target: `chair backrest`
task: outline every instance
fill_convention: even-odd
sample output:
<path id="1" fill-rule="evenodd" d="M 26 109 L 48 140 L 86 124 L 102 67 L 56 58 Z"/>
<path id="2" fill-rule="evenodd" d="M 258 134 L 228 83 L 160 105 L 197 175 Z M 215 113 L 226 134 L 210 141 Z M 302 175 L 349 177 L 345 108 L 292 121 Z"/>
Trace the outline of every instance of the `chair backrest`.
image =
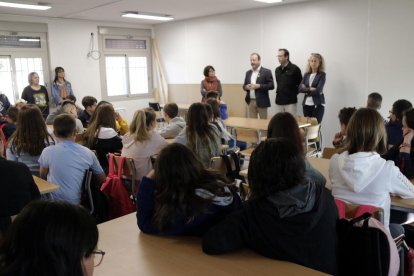
<path id="1" fill-rule="evenodd" d="M 128 180 L 131 184 L 128 190 L 129 190 L 130 194 L 135 198 L 136 194 L 136 187 L 137 187 L 139 183 L 139 179 L 136 178 L 136 169 L 134 161 L 132 158 L 125 158 L 125 161 L 123 165 L 122 172 L 122 178 Z M 120 160 L 120 156 L 118 155 L 114 155 L 114 161 L 115 169 L 118 170 L 118 165 Z"/>
<path id="2" fill-rule="evenodd" d="M 82 186 L 84 190 L 86 193 L 87 198 L 85 199 L 88 201 L 89 207 L 88 205 L 90 214 L 93 214 L 95 210 L 94 202 L 91 188 L 92 172 L 91 170 L 86 170 L 85 173 Z"/>
<path id="3" fill-rule="evenodd" d="M 217 171 L 221 174 L 225 176 L 227 175 L 228 171 L 227 167 L 221 156 L 214 156 L 216 157 L 212 157 L 210 161 L 210 169 Z M 236 170 L 236 165 L 234 161 L 229 154 L 228 156 L 228 160 L 230 160 L 230 163 L 232 170 Z"/>
<path id="4" fill-rule="evenodd" d="M 325 147 L 323 150 L 322 154 L 322 158 L 329 159 L 333 156 L 332 155 L 336 154 L 336 153 L 340 152 L 341 149 L 337 148 L 335 148 Z"/>
<path id="5" fill-rule="evenodd" d="M 153 110 L 154 108 L 154 111 L 161 111 L 162 108 L 161 107 L 159 103 L 157 102 L 149 102 L 149 108 L 150 106 Z"/>
<path id="6" fill-rule="evenodd" d="M 234 127 L 234 134 L 237 141 L 247 142 L 251 143 L 258 144 L 261 142 L 261 131 L 256 129 L 250 129 Z"/>
<path id="7" fill-rule="evenodd" d="M 361 205 L 348 203 L 342 200 L 335 198 L 335 202 L 338 210 L 339 216 L 339 218 L 354 218 L 359 216 L 366 212 L 372 214 L 372 216 L 382 223 L 384 223 L 384 211 L 382 208 L 369 205 Z"/>
<path id="8" fill-rule="evenodd" d="M 305 139 L 309 140 L 313 140 L 319 137 L 319 131 L 320 125 L 318 124 L 316 125 L 312 125 L 306 128 L 306 134 Z"/>

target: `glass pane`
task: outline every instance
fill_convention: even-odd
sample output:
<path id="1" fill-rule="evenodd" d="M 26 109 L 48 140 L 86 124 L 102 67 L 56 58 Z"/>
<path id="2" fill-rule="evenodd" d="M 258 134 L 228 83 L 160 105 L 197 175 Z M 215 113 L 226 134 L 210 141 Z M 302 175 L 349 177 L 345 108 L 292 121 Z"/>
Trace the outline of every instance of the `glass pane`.
<path id="1" fill-rule="evenodd" d="M 28 79 L 28 74 L 32 72 L 34 72 L 38 73 L 40 82 L 38 82 L 42 85 L 44 85 L 44 75 L 42 63 L 42 59 L 40 58 L 15 58 L 16 76 L 17 86 L 19 94 L 20 95 L 25 87 L 29 84 Z"/>
<path id="2" fill-rule="evenodd" d="M 105 60 L 106 70 L 106 74 L 107 90 L 108 96 L 112 96 L 127 95 L 126 67 L 125 62 L 125 57 L 106 57 Z"/>
<path id="3" fill-rule="evenodd" d="M 41 48 L 41 41 L 40 37 L 25 36 L 5 35 L 0 35 L 0 48 Z"/>
<path id="4" fill-rule="evenodd" d="M 105 39 L 105 48 L 110 49 L 140 49 L 145 50 L 146 48 L 146 40 L 128 39 Z"/>
<path id="5" fill-rule="evenodd" d="M 6 95 L 8 98 L 11 104 L 14 104 L 15 100 L 14 98 L 13 85 L 12 77 L 11 64 L 10 57 L 0 57 L 0 92 Z"/>
<path id="6" fill-rule="evenodd" d="M 129 66 L 130 88 L 131 89 L 130 94 L 144 94 L 149 93 L 148 88 L 148 77 L 147 62 L 147 58 L 145 57 L 130 57 L 128 58 Z"/>

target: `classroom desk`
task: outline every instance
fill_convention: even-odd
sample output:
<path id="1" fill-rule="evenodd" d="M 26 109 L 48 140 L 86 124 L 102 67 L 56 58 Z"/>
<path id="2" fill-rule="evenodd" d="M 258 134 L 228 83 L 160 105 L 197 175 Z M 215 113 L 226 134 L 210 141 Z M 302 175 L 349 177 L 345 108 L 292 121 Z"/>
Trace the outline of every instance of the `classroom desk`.
<path id="1" fill-rule="evenodd" d="M 39 177 L 33 175 L 33 178 L 39 190 L 40 194 L 46 194 L 54 191 L 58 189 L 59 187 L 60 186 L 51 183 Z"/>
<path id="2" fill-rule="evenodd" d="M 121 275 L 125 276 L 132 275 L 158 276 L 163 275 L 175 276 L 190 275 L 204 276 L 245 275 L 259 275 L 263 276 L 270 275 L 327 275 L 320 272 L 292 263 L 269 259 L 247 250 L 236 253 L 217 256 L 210 256 L 203 253 L 201 249 L 201 238 L 189 237 L 180 237 L 168 238 L 143 234 L 137 228 L 135 212 L 123 217 L 98 225 L 99 231 L 99 239 L 98 248 L 106 252 L 102 264 L 95 268 L 94 276 Z"/>
<path id="3" fill-rule="evenodd" d="M 226 126 L 230 127 L 234 127 L 247 128 L 252 129 L 267 130 L 270 119 L 257 119 L 253 118 L 237 117 L 228 117 L 224 122 Z M 306 122 L 302 122 L 298 121 L 299 128 L 304 128 L 310 126 L 311 124 Z"/>
<path id="4" fill-rule="evenodd" d="M 325 176 L 327 182 L 326 183 L 326 188 L 331 189 L 332 185 L 329 176 L 329 159 L 311 157 L 307 158 L 307 159 L 311 165 Z M 397 196 L 391 196 L 391 209 L 393 209 L 408 212 L 414 212 L 414 198 L 407 199 L 403 199 Z M 248 173 L 248 169 L 247 169 L 240 171 L 240 175 L 247 177 Z M 411 180 L 414 186 L 414 179 Z"/>

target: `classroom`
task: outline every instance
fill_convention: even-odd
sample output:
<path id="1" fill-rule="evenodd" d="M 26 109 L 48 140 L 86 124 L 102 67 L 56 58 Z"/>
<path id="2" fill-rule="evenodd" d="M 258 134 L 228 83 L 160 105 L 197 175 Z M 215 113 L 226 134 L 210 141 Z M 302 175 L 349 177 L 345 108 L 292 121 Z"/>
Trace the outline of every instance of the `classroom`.
<path id="1" fill-rule="evenodd" d="M 325 59 L 326 82 L 324 88 L 326 103 L 321 129 L 321 147 L 330 147 L 332 139 L 339 129 L 338 112 L 344 107 L 365 107 L 368 95 L 373 92 L 379 92 L 383 98 L 379 112 L 383 118 L 387 118 L 395 101 L 402 98 L 414 102 L 410 84 L 414 61 L 412 28 L 414 24 L 414 0 L 284 0 L 280 3 L 270 4 L 248 0 L 214 0 L 207 2 L 198 0 L 154 1 L 114 0 L 110 1 L 96 0 L 90 1 L 74 0 L 69 2 L 49 1 L 50 9 L 45 11 L 13 9 L 0 5 L 0 39 L 15 36 L 40 38 L 31 49 L 10 48 L 0 41 L 0 65 L 19 60 L 38 59 L 34 68 L 40 68 L 40 82 L 50 92 L 55 67 L 63 66 L 66 80 L 70 80 L 78 105 L 86 95 L 110 102 L 128 123 L 132 121 L 136 111 L 148 107 L 148 102 L 158 102 L 162 105 L 171 102 L 184 105 L 200 102 L 200 82 L 204 79 L 203 68 L 208 65 L 214 66 L 216 75 L 221 82 L 223 94 L 221 98 L 227 105 L 229 117 L 248 117 L 243 86 L 246 71 L 251 70 L 250 57 L 252 53 L 260 53 L 262 67 L 269 68 L 275 78 L 275 68 L 279 66 L 277 49 L 286 48 L 290 53 L 290 60 L 304 73 L 311 53 L 320 53 Z M 242 252 L 241 260 L 254 259 L 255 264 L 267 267 L 262 270 L 251 270 L 234 255 L 222 259 L 204 256 L 201 249 L 196 252 L 193 239 L 187 245 L 157 237 L 146 240 L 132 236 L 134 246 L 149 251 L 148 255 L 128 246 L 141 258 L 158 255 L 150 246 L 165 246 L 166 251 L 183 250 L 183 259 L 194 255 L 196 259 L 194 267 L 189 267 L 189 272 L 181 268 L 169 275 L 193 275 L 197 269 L 205 269 L 200 275 L 209 275 L 208 265 L 220 267 L 213 272 L 219 275 L 233 275 L 227 266 L 230 260 L 236 261 L 234 273 L 271 275 L 279 269 L 280 275 L 319 275 L 318 271 L 301 266 L 291 267 L 284 262 L 258 258 L 251 252 Z M 106 254 L 111 263 L 95 269 L 95 275 L 133 275 L 137 266 L 144 266 L 149 275 L 163 275 L 183 262 L 178 259 L 169 261 L 167 255 L 160 258 L 168 264 L 163 268 L 159 262 L 142 262 L 123 268 L 116 267 L 117 260 Z M 21 97 L 22 90 L 27 84 L 27 73 L 33 71 L 12 66 L 8 69 L 0 68 L 0 92 L 7 91 L 12 104 Z M 110 234 L 116 227 L 113 221 L 97 228 L 108 237 L 112 235 L 121 242 L 136 229 L 135 215 L 123 218 L 119 234 Z M 173 17 L 168 22 L 121 17 L 127 12 Z M 140 73 L 137 83 L 128 82 L 130 73 L 123 75 L 117 71 L 123 61 L 136 64 L 129 68 Z M 276 113 L 275 100 L 276 94 L 274 89 L 269 91 L 271 105 L 268 109 L 268 120 Z M 122 251 L 119 245 L 106 238 L 103 243 L 114 248 L 114 254 Z M 303 116 L 301 104 L 304 95 L 298 94 L 297 116 Z M 130 49 L 127 42 L 138 41 L 135 49 Z M 409 205 L 414 202 L 401 200 L 400 206 Z M 6 74 L 15 75 L 15 79 L 8 81 Z M 128 222 L 133 224 L 134 228 L 124 227 Z M 130 94 L 129 87 L 138 91 Z M 326 168 L 323 174 L 328 177 Z M 120 85 L 119 80 L 126 81 Z"/>

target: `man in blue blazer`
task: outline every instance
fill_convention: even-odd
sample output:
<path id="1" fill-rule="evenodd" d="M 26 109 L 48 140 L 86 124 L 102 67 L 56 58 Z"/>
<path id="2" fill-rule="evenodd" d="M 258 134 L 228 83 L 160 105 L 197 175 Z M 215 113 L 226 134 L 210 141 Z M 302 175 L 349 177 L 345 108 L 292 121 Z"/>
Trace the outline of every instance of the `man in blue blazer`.
<path id="1" fill-rule="evenodd" d="M 246 72 L 243 88 L 246 93 L 245 100 L 248 106 L 250 118 L 257 118 L 258 113 L 261 119 L 267 119 L 267 109 L 270 105 L 269 90 L 274 90 L 274 83 L 272 74 L 270 70 L 265 68 L 261 66 L 261 56 L 257 53 L 251 53 L 250 60 L 252 68 Z"/>

